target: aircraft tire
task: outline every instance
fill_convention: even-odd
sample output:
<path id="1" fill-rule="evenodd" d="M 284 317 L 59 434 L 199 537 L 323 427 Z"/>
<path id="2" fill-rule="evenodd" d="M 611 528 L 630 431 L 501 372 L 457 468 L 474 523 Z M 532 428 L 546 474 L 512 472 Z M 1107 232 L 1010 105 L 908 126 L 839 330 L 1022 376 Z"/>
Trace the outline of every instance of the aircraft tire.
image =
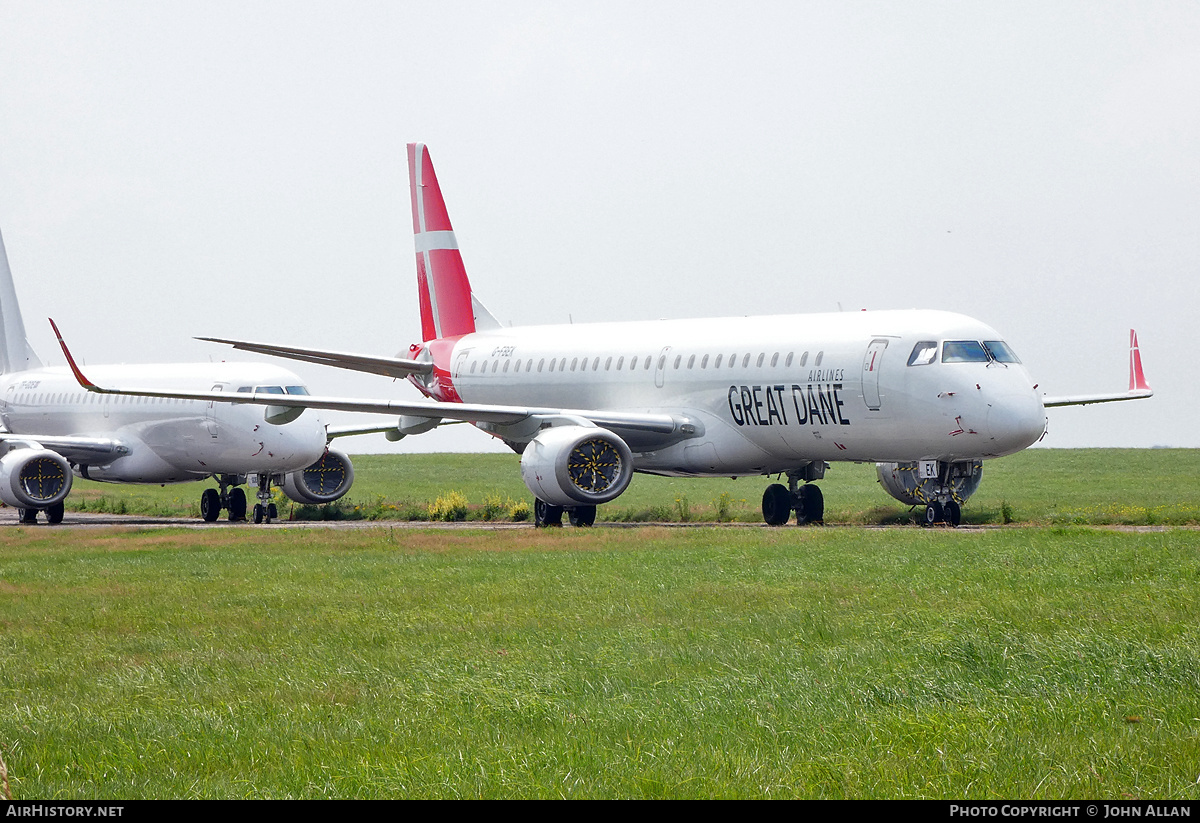
<path id="1" fill-rule="evenodd" d="M 767 525 L 776 526 L 786 524 L 790 517 L 792 508 L 791 495 L 787 488 L 781 484 L 771 484 L 765 491 L 762 500 L 762 514 Z"/>
<path id="2" fill-rule="evenodd" d="M 19 522 L 26 525 L 36 524 L 37 520 L 37 509 L 19 509 Z"/>
<path id="3" fill-rule="evenodd" d="M 797 514 L 797 524 L 823 524 L 824 511 L 823 494 L 818 486 L 811 484 L 806 484 L 799 489 L 799 502 Z"/>
<path id="4" fill-rule="evenodd" d="M 253 521 L 256 525 L 262 523 L 264 518 L 264 507 L 260 504 L 255 504 L 253 508 Z"/>
<path id="5" fill-rule="evenodd" d="M 241 522 L 246 520 L 247 502 L 245 491 L 240 488 L 233 488 L 228 495 L 228 519 L 232 522 Z"/>
<path id="6" fill-rule="evenodd" d="M 596 506 L 581 506 L 570 510 L 568 517 L 569 521 L 573 527 L 589 527 L 594 524 L 597 510 Z"/>
<path id="7" fill-rule="evenodd" d="M 534 521 L 535 527 L 562 527 L 562 522 L 563 508 L 559 506 L 553 506 L 539 499 L 535 499 L 534 514 Z"/>
<path id="8" fill-rule="evenodd" d="M 206 489 L 202 494 L 200 504 L 200 509 L 202 517 L 205 522 L 215 522 L 220 514 L 221 506 L 219 493 L 214 489 Z"/>
<path id="9" fill-rule="evenodd" d="M 943 514 L 946 524 L 955 528 L 959 526 L 961 522 L 961 506 L 955 501 L 952 500 L 947 502 L 943 508 Z"/>
<path id="10" fill-rule="evenodd" d="M 63 520 L 65 509 L 65 504 L 61 502 L 49 507 L 45 510 L 47 522 L 50 524 L 60 524 Z"/>
<path id="11" fill-rule="evenodd" d="M 944 511 L 941 503 L 937 501 L 933 501 L 927 507 L 924 516 L 923 526 L 928 527 L 936 525 L 944 521 Z"/>

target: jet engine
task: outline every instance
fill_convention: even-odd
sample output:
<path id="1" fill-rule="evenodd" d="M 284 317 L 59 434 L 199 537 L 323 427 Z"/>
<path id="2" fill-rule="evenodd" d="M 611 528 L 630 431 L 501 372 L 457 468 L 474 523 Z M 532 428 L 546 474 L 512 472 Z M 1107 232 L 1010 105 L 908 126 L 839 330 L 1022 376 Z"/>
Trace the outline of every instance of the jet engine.
<path id="1" fill-rule="evenodd" d="M 353 482 L 354 475 L 352 463 L 346 454 L 333 450 L 327 450 L 323 456 L 306 468 L 286 475 L 281 486 L 285 494 L 293 501 L 306 504 L 323 504 L 337 500 L 349 490 Z"/>
<path id="2" fill-rule="evenodd" d="M 68 463 L 61 455 L 43 448 L 16 448 L 0 457 L 0 500 L 12 507 L 24 509 L 45 509 L 60 503 L 68 496 L 72 483 L 72 472 Z"/>
<path id="3" fill-rule="evenodd" d="M 947 495 L 960 504 L 969 498 L 978 488 L 982 474 L 982 461 L 949 463 L 949 476 L 944 488 L 940 478 L 924 478 L 920 476 L 920 464 L 916 462 L 896 463 L 877 463 L 877 474 L 879 482 L 893 498 L 910 505 L 928 505 L 939 499 L 939 495 Z"/>
<path id="4" fill-rule="evenodd" d="M 606 429 L 574 425 L 563 425 L 542 430 L 524 449 L 521 460 L 521 478 L 536 498 L 551 505 L 569 508 L 602 504 L 617 498 L 627 487 L 633 474 L 631 450 L 621 438 Z"/>

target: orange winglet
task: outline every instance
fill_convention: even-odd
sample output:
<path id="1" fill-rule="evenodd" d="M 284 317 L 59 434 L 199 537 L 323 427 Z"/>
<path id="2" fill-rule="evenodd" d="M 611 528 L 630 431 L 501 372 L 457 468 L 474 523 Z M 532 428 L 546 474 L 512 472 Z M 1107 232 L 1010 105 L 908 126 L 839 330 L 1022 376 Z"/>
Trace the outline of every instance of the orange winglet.
<path id="1" fill-rule="evenodd" d="M 97 392 L 103 392 L 104 390 L 92 383 L 81 371 L 77 365 L 62 336 L 57 326 L 52 318 L 48 318 L 56 337 L 70 367 L 77 381 L 84 388 L 90 391 Z"/>

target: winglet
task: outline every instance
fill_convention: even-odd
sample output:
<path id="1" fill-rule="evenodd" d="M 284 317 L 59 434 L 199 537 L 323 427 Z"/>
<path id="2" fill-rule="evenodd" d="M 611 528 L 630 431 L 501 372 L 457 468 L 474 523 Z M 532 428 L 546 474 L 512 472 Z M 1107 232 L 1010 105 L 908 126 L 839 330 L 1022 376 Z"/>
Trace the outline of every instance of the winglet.
<path id="1" fill-rule="evenodd" d="M 57 326 L 52 318 L 48 318 L 59 344 L 74 375 L 77 381 L 81 386 L 89 391 L 104 393 L 107 391 L 97 386 L 88 379 L 81 371 L 77 365 L 62 336 Z"/>
<path id="2" fill-rule="evenodd" d="M 1136 331 L 1131 328 L 1130 333 L 1130 357 L 1129 388 L 1130 392 L 1151 390 L 1145 378 L 1140 353 Z"/>

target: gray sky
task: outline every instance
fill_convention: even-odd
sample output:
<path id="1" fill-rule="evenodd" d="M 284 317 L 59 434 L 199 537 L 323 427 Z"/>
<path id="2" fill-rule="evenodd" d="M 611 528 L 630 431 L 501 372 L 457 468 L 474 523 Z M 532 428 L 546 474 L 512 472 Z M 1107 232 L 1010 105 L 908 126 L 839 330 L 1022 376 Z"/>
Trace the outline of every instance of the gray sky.
<path id="1" fill-rule="evenodd" d="M 62 363 L 44 318 L 54 316 L 76 351 L 90 363 L 187 361 L 243 357 L 190 336 L 224 336 L 391 355 L 419 338 L 405 142 L 428 143 L 474 287 L 495 315 L 514 324 L 918 307 L 961 311 L 998 328 L 1051 395 L 1125 388 L 1128 328 L 1137 328 L 1155 399 L 1051 412 L 1046 446 L 1200 446 L 1195 419 L 1200 400 L 1184 333 L 1200 305 L 1200 5 L 1193 2 L 634 3 L 510 2 L 63 2 L 0 0 L 0 223 L 33 344 L 44 360 Z M 416 397 L 409 385 L 296 364 L 315 394 Z M 488 450 L 490 438 L 464 426 L 399 443 L 401 451 Z M 389 451 L 381 437 L 342 441 L 354 451 Z"/>

